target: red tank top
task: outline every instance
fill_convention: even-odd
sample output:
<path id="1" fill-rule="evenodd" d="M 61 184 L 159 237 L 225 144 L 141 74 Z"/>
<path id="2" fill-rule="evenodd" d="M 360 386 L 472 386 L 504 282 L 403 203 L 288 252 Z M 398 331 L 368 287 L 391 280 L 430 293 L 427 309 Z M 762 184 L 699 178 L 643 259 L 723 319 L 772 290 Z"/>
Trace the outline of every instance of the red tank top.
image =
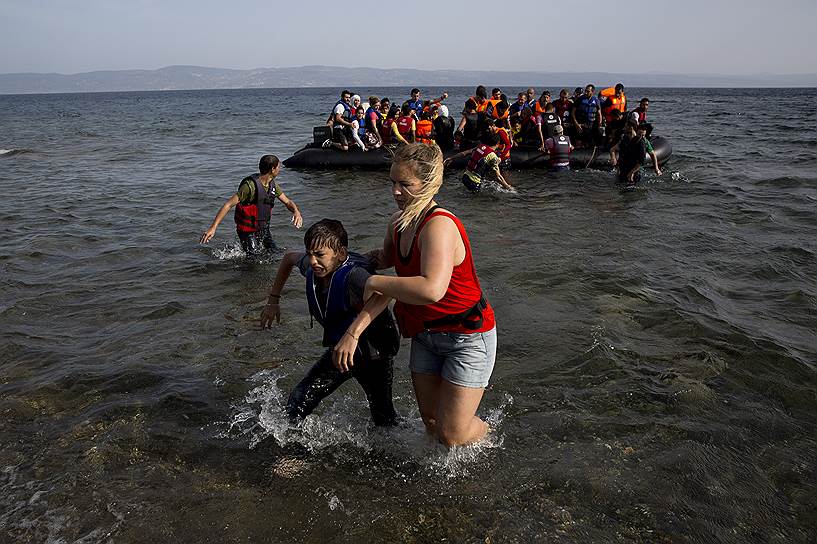
<path id="1" fill-rule="evenodd" d="M 445 211 L 433 211 L 422 220 L 416 231 L 407 258 L 400 254 L 400 236 L 396 228 L 393 233 L 393 240 L 396 252 L 395 269 L 399 277 L 419 276 L 421 272 L 421 256 L 417 243 L 421 230 L 432 217 L 439 215 L 449 217 L 455 224 L 459 232 L 465 248 L 465 256 L 462 263 L 453 267 L 452 274 L 446 294 L 439 301 L 426 305 L 414 305 L 396 301 L 394 308 L 401 334 L 408 339 L 427 329 L 437 332 L 473 333 L 490 331 L 495 325 L 495 319 L 492 307 L 488 304 L 481 310 L 483 323 L 481 327 L 470 329 L 460 324 L 452 324 L 428 328 L 426 323 L 446 316 L 460 314 L 474 307 L 481 299 L 482 293 L 475 269 L 469 240 L 464 227 L 457 217 Z"/>

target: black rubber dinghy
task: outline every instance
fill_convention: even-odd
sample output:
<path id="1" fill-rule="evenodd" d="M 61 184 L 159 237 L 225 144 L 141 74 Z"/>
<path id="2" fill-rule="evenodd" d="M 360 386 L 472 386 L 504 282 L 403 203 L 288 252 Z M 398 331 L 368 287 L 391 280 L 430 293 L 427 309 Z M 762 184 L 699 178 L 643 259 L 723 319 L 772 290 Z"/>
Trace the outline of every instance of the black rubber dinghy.
<path id="1" fill-rule="evenodd" d="M 364 152 L 357 149 L 345 152 L 332 149 L 325 149 L 314 144 L 309 144 L 296 152 L 282 163 L 287 167 L 313 169 L 355 168 L 366 169 L 387 169 L 391 163 L 391 152 L 387 149 L 380 149 Z M 594 149 L 576 149 L 571 156 L 571 168 L 605 167 L 609 162 L 609 152 L 600 147 Z M 535 149 L 514 148 L 511 153 L 511 165 L 513 169 L 547 168 L 547 155 Z M 669 159 L 672 153 L 672 146 L 668 140 L 660 136 L 655 136 L 650 140 L 660 164 L 664 165 Z M 451 162 L 449 168 L 464 168 L 468 157 L 463 157 Z M 446 152 L 446 157 L 453 155 L 456 152 Z"/>

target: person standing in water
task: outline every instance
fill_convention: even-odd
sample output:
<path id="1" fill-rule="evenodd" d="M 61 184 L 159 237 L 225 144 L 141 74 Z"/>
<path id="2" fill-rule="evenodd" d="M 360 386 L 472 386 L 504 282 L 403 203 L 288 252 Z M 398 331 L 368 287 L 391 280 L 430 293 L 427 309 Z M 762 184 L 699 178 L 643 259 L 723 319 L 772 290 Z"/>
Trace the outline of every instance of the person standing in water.
<path id="1" fill-rule="evenodd" d="M 323 345 L 327 349 L 290 394 L 285 410 L 292 421 L 299 421 L 313 412 L 320 402 L 353 376 L 362 387 L 368 400 L 372 419 L 376 426 L 390 426 L 396 424 L 397 416 L 392 399 L 393 356 L 398 352 L 400 339 L 391 313 L 387 308 L 390 299 L 383 296 L 371 297 L 364 308 L 363 298 L 366 280 L 374 271 L 374 266 L 369 260 L 348 250 L 348 236 L 340 221 L 324 219 L 309 227 L 304 236 L 304 252 L 288 252 L 282 259 L 269 294 L 268 302 L 261 313 L 261 328 L 270 328 L 273 323 L 280 323 L 280 301 L 284 286 L 293 269 L 297 267 L 306 280 L 306 296 L 311 317 L 323 327 Z M 339 340 L 348 336 L 354 346 L 342 355 L 334 349 Z"/>
<path id="2" fill-rule="evenodd" d="M 393 197 L 399 209 L 390 220 L 382 248 L 368 254 L 378 261 L 378 268 L 394 267 L 398 276 L 371 276 L 366 283 L 366 295 L 379 293 L 396 299 L 394 310 L 402 336 L 411 339 L 410 365 L 413 384 L 421 416 L 428 432 L 448 447 L 477 442 L 487 434 L 488 425 L 475 415 L 494 367 L 497 341 L 494 312 L 484 296 L 476 272 L 470 243 L 464 227 L 454 214 L 438 205 L 435 199 L 443 180 L 443 154 L 437 145 L 409 144 L 397 148 L 390 171 Z M 347 334 L 335 349 L 347 350 L 352 340 Z"/>
<path id="3" fill-rule="evenodd" d="M 234 216 L 238 236 L 243 250 L 249 255 L 258 255 L 265 249 L 272 249 L 274 245 L 269 229 L 269 222 L 275 199 L 280 200 L 293 215 L 291 221 L 296 228 L 301 228 L 303 221 L 300 212 L 296 204 L 285 195 L 275 180 L 280 171 L 280 160 L 274 155 L 263 155 L 259 162 L 259 173 L 248 176 L 242 180 L 236 193 L 221 207 L 210 226 L 200 238 L 200 244 L 208 243 L 214 235 L 218 226 L 232 207 L 237 206 Z"/>

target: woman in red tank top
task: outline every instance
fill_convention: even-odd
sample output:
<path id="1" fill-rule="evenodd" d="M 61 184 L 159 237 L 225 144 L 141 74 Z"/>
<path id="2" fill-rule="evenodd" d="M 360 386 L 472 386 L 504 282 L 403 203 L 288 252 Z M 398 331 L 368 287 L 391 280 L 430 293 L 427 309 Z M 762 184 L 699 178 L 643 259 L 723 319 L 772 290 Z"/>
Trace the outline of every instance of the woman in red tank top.
<path id="1" fill-rule="evenodd" d="M 395 267 L 398 277 L 375 275 L 366 282 L 367 293 L 379 292 L 396 299 L 395 312 L 403 336 L 412 338 L 410 361 L 413 383 L 421 415 L 428 431 L 449 447 L 479 441 L 487 432 L 487 424 L 475 415 L 493 368 L 496 350 L 496 332 L 493 310 L 484 297 L 476 274 L 467 233 L 459 219 L 433 201 L 443 180 L 443 154 L 437 145 L 410 144 L 397 148 L 391 169 L 392 193 L 400 211 L 391 218 L 382 251 L 375 252 L 381 268 Z"/>

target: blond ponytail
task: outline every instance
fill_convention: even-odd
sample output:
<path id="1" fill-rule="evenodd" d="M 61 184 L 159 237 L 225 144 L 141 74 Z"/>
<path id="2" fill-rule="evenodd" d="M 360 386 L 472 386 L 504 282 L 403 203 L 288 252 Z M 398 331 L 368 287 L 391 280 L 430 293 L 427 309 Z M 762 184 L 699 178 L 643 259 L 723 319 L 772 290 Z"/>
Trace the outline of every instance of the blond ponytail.
<path id="1" fill-rule="evenodd" d="M 403 231 L 419 219 L 441 187 L 443 180 L 443 153 L 436 144 L 412 143 L 399 146 L 393 155 L 393 163 L 409 168 L 414 176 L 422 181 L 422 187 L 420 191 L 413 195 L 413 199 L 405 208 L 396 222 L 397 231 Z"/>

